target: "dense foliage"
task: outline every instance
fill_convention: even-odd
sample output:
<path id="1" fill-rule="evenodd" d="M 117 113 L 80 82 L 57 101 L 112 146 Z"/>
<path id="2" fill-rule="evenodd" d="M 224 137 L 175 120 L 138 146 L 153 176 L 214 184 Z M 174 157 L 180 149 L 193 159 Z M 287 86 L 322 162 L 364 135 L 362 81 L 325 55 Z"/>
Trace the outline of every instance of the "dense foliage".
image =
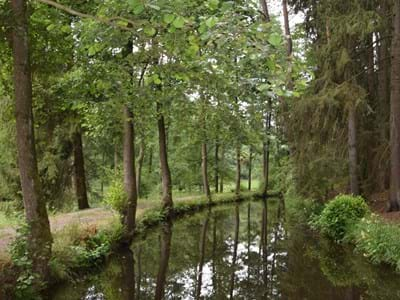
<path id="1" fill-rule="evenodd" d="M 312 222 L 313 226 L 319 229 L 324 234 L 340 242 L 345 236 L 359 221 L 369 213 L 369 208 L 362 197 L 356 197 L 345 195 L 339 195 L 325 205 L 325 207 L 319 215 L 315 216 Z"/>

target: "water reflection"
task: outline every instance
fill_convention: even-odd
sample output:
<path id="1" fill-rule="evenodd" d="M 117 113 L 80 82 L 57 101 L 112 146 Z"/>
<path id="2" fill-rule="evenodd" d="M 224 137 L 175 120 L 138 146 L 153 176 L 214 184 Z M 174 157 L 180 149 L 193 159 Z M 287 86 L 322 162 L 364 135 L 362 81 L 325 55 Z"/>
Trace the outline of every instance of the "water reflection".
<path id="1" fill-rule="evenodd" d="M 124 299 L 271 299 L 352 299 L 400 299 L 398 288 L 400 282 L 399 277 L 387 268 L 374 266 L 352 250 L 315 237 L 303 227 L 285 220 L 285 202 L 277 199 L 263 202 L 250 202 L 239 205 L 218 208 L 191 216 L 173 223 L 166 223 L 150 233 L 143 239 L 134 243 L 131 250 L 127 249 L 113 258 L 103 272 L 93 275 L 79 283 L 58 288 L 52 299 Z"/>
<path id="2" fill-rule="evenodd" d="M 159 266 L 157 275 L 157 279 L 155 293 L 155 300 L 160 300 L 164 299 L 166 279 L 168 267 L 170 256 L 171 247 L 172 231 L 172 222 L 167 222 L 162 225 L 161 229 L 160 242 L 160 253 Z"/>

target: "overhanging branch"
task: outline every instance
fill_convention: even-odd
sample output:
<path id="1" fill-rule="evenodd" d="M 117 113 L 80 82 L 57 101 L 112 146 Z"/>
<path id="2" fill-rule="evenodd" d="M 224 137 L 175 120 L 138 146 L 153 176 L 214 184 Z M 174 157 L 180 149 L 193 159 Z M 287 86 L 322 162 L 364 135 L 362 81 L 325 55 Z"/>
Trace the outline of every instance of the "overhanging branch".
<path id="1" fill-rule="evenodd" d="M 122 17 L 117 16 L 108 18 L 104 17 L 100 17 L 80 12 L 61 4 L 51 0 L 35 0 L 35 1 L 46 4 L 50 6 L 54 7 L 67 13 L 81 18 L 91 19 L 97 22 L 108 25 L 113 27 L 117 27 L 123 30 L 130 31 L 135 31 L 134 26 L 140 25 L 139 23 Z M 118 21 L 126 23 L 131 26 L 127 26 L 118 23 Z"/>

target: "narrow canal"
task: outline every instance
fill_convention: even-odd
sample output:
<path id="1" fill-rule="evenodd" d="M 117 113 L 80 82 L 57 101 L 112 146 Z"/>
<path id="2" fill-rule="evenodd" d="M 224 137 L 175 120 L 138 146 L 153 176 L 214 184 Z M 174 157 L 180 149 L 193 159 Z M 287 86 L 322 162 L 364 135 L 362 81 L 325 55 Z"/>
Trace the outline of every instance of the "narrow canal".
<path id="1" fill-rule="evenodd" d="M 314 235 L 304 226 L 285 216 L 285 206 L 283 200 L 273 199 L 266 202 L 248 202 L 219 207 L 180 219 L 172 223 L 162 225 L 150 231 L 143 237 L 132 245 L 131 249 L 114 256 L 102 271 L 88 276 L 76 282 L 61 286 L 53 290 L 52 299 L 74 300 L 79 299 L 95 300 L 106 299 L 114 300 L 123 299 L 247 299 L 353 299 L 400 299 L 400 277 L 385 266 L 374 266 L 351 248 L 336 245 Z"/>

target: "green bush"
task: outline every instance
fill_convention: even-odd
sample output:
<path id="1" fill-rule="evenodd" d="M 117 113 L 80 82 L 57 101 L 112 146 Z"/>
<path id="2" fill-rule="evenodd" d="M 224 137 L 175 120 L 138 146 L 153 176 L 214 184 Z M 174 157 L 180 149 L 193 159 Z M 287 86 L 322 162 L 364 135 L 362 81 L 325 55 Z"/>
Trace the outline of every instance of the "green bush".
<path id="1" fill-rule="evenodd" d="M 319 229 L 325 235 L 337 241 L 342 241 L 347 233 L 348 233 L 351 227 L 354 227 L 360 219 L 367 215 L 369 208 L 362 197 L 356 197 L 348 195 L 339 195 L 326 204 L 320 215 L 313 218 L 311 225 L 315 228 Z"/>
<path id="2" fill-rule="evenodd" d="M 111 185 L 108 190 L 105 199 L 106 204 L 110 206 L 113 209 L 121 213 L 125 210 L 127 201 L 127 197 L 125 192 L 124 190 L 123 183 L 119 180 L 115 180 Z"/>

